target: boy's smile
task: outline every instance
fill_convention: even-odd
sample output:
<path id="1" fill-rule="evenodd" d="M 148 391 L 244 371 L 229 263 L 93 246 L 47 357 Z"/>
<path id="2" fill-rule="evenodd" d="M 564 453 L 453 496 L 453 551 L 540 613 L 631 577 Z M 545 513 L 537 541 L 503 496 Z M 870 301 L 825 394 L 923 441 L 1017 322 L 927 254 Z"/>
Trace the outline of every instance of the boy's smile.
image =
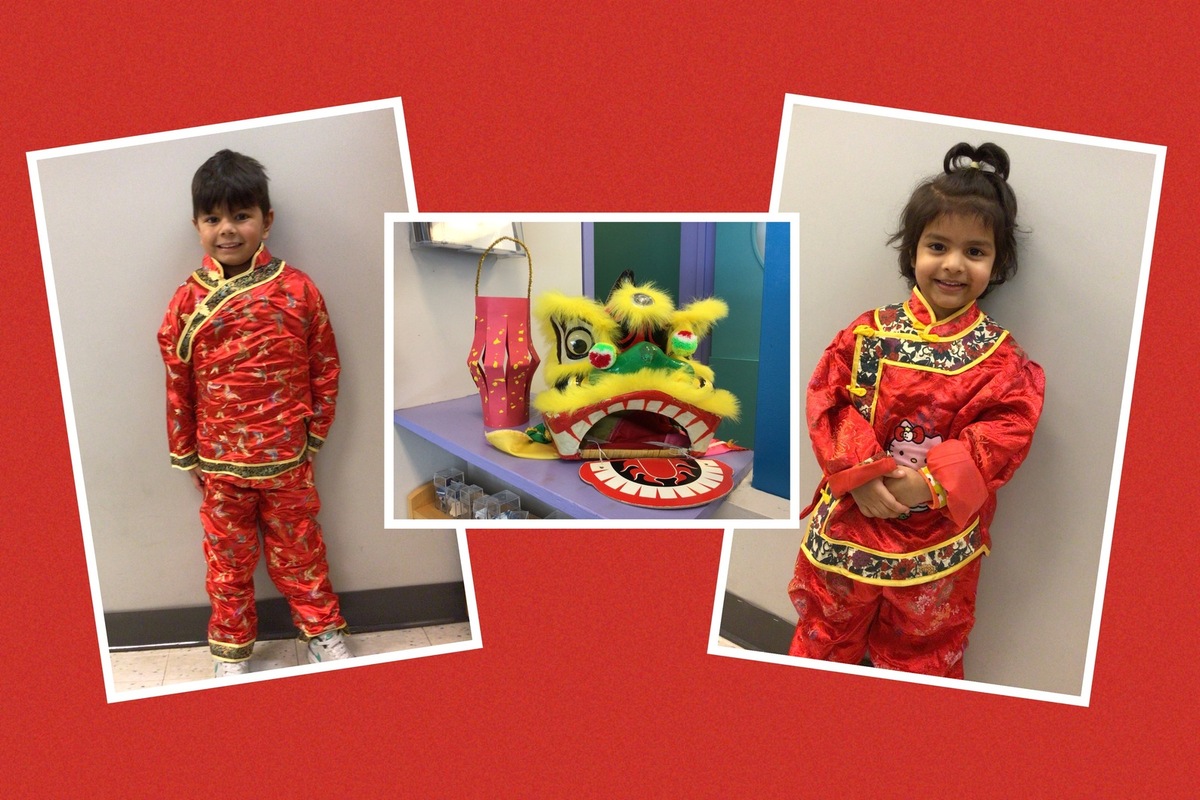
<path id="1" fill-rule="evenodd" d="M 978 298 L 988 287 L 995 258 L 995 248 L 993 232 L 983 221 L 975 217 L 959 215 L 942 215 L 931 221 L 925 228 L 917 244 L 914 268 L 917 287 L 938 319 L 944 319 Z"/>
<path id="2" fill-rule="evenodd" d="M 269 210 L 265 216 L 258 206 L 232 210 L 222 207 L 205 212 L 192 220 L 198 232 L 202 246 L 207 254 L 224 267 L 224 277 L 229 278 L 244 272 L 262 242 L 268 238 L 273 218 L 273 210 Z"/>

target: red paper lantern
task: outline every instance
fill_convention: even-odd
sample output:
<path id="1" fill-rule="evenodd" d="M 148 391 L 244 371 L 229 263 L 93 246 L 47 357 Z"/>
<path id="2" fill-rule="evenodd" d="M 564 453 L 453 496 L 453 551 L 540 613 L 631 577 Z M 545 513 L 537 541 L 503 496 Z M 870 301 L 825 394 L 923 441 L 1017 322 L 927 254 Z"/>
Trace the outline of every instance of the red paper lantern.
<path id="1" fill-rule="evenodd" d="M 467 363 L 481 400 L 485 427 L 502 428 L 524 425 L 529 421 L 530 395 L 532 379 L 540 361 L 533 345 L 530 318 L 530 297 L 532 285 L 532 258 L 525 243 L 510 237 L 501 237 L 490 244 L 479 260 L 475 288 L 475 332 Z M 523 248 L 528 263 L 529 279 L 526 297 L 480 297 L 479 282 L 484 259 L 493 248 L 502 241 L 510 241 Z"/>

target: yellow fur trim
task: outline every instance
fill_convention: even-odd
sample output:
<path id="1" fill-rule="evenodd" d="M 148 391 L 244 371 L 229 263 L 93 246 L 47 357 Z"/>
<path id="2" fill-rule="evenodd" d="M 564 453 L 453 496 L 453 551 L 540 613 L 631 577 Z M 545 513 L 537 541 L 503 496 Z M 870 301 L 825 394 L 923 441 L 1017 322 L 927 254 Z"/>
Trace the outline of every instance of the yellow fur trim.
<path id="1" fill-rule="evenodd" d="M 710 366 L 698 362 L 688 361 L 689 366 L 693 369 L 695 376 L 702 379 L 711 385 L 714 381 L 715 374 L 713 370 Z"/>
<path id="2" fill-rule="evenodd" d="M 613 318 L 633 329 L 640 329 L 648 325 L 658 328 L 669 326 L 675 311 L 674 304 L 671 298 L 652 283 L 632 284 L 627 282 L 621 284 L 611 293 L 606 308 Z M 639 294 L 649 296 L 652 302 L 648 306 L 634 302 L 634 296 Z"/>
<path id="3" fill-rule="evenodd" d="M 543 367 L 543 376 L 548 386 L 554 386 L 561 380 L 565 378 L 572 380 L 579 375 L 585 379 L 595 371 L 589 360 L 586 359 L 580 362 L 569 364 L 545 363 Z"/>
<path id="4" fill-rule="evenodd" d="M 570 296 L 557 292 L 546 292 L 539 296 L 534 305 L 534 315 L 546 322 L 552 317 L 563 319 L 578 319 L 600 328 L 614 329 L 615 325 L 600 303 L 590 298 L 578 296 Z"/>
<path id="5" fill-rule="evenodd" d="M 542 392 L 534 399 L 533 406 L 542 413 L 567 413 L 623 395 L 655 390 L 668 394 L 683 402 L 722 417 L 736 420 L 739 412 L 738 400 L 733 394 L 725 390 L 714 388 L 710 382 L 704 387 L 698 386 L 695 378 L 684 371 L 669 372 L 660 370 L 651 370 L 632 374 L 607 374 L 594 384 L 585 383 L 581 386 L 571 386 L 564 393 L 552 388 Z"/>

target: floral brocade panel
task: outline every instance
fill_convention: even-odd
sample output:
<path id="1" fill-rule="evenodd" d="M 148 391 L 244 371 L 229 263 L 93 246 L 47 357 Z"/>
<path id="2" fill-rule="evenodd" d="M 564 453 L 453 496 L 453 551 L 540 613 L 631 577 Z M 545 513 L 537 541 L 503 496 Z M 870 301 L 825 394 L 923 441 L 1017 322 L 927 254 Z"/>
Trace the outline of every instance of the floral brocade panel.
<path id="1" fill-rule="evenodd" d="M 863 325 L 857 329 L 855 384 L 863 393 L 855 392 L 854 404 L 866 419 L 871 419 L 875 393 L 880 379 L 881 368 L 884 363 L 949 375 L 960 373 L 986 359 L 1008 335 L 1007 331 L 982 313 L 966 330 L 949 336 L 928 334 L 914 325 L 902 303 L 880 308 L 876 314 L 877 329 Z"/>
<path id="2" fill-rule="evenodd" d="M 930 549 L 910 553 L 886 554 L 857 546 L 853 543 L 829 539 L 823 535 L 829 520 L 840 501 L 826 491 L 822 491 L 821 497 L 813 511 L 803 542 L 803 547 L 811 561 L 819 567 L 841 573 L 862 581 L 878 584 L 911 585 L 935 580 L 958 569 L 975 557 L 987 552 L 978 520 L 958 536 Z"/>

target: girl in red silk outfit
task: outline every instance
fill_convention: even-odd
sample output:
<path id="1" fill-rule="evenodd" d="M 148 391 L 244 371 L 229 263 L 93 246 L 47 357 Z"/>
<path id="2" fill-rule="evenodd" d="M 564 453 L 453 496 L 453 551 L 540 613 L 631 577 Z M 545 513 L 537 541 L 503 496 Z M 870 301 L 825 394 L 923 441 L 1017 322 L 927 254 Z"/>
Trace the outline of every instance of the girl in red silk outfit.
<path id="1" fill-rule="evenodd" d="M 1016 273 L 1016 198 L 1008 184 L 1009 160 L 1004 149 L 989 143 L 976 148 L 959 143 L 946 154 L 943 173 L 923 182 L 911 196 L 894 237 L 901 271 L 914 289 L 907 301 L 864 313 L 836 337 L 821 358 L 808 387 L 806 414 L 813 447 L 824 476 L 813 503 L 789 593 L 800 616 L 790 654 L 854 664 L 867 657 L 875 667 L 962 678 L 963 655 L 972 626 L 980 559 L 990 549 L 989 525 L 996 509 L 996 493 L 1027 455 L 1042 406 L 1044 379 L 1042 369 L 1028 358 L 1007 331 L 980 311 L 975 301 Z"/>
<path id="2" fill-rule="evenodd" d="M 167 374 L 167 426 L 173 467 L 188 471 L 203 496 L 200 510 L 207 567 L 206 587 L 212 606 L 208 635 L 216 675 L 246 673 L 257 630 L 252 576 L 258 559 L 261 529 L 269 576 L 290 605 L 293 620 L 309 643 L 309 661 L 350 658 L 340 630 L 346 626 L 330 583 L 324 545 L 316 516 L 321 504 L 314 486 L 311 460 L 323 443 L 333 420 L 340 368 L 336 346 L 323 300 L 309 277 L 269 254 L 265 246 L 273 219 L 265 171 L 256 160 L 224 149 L 202 164 L 192 183 L 194 222 L 206 253 L 200 267 L 174 294 L 158 335 Z"/>

